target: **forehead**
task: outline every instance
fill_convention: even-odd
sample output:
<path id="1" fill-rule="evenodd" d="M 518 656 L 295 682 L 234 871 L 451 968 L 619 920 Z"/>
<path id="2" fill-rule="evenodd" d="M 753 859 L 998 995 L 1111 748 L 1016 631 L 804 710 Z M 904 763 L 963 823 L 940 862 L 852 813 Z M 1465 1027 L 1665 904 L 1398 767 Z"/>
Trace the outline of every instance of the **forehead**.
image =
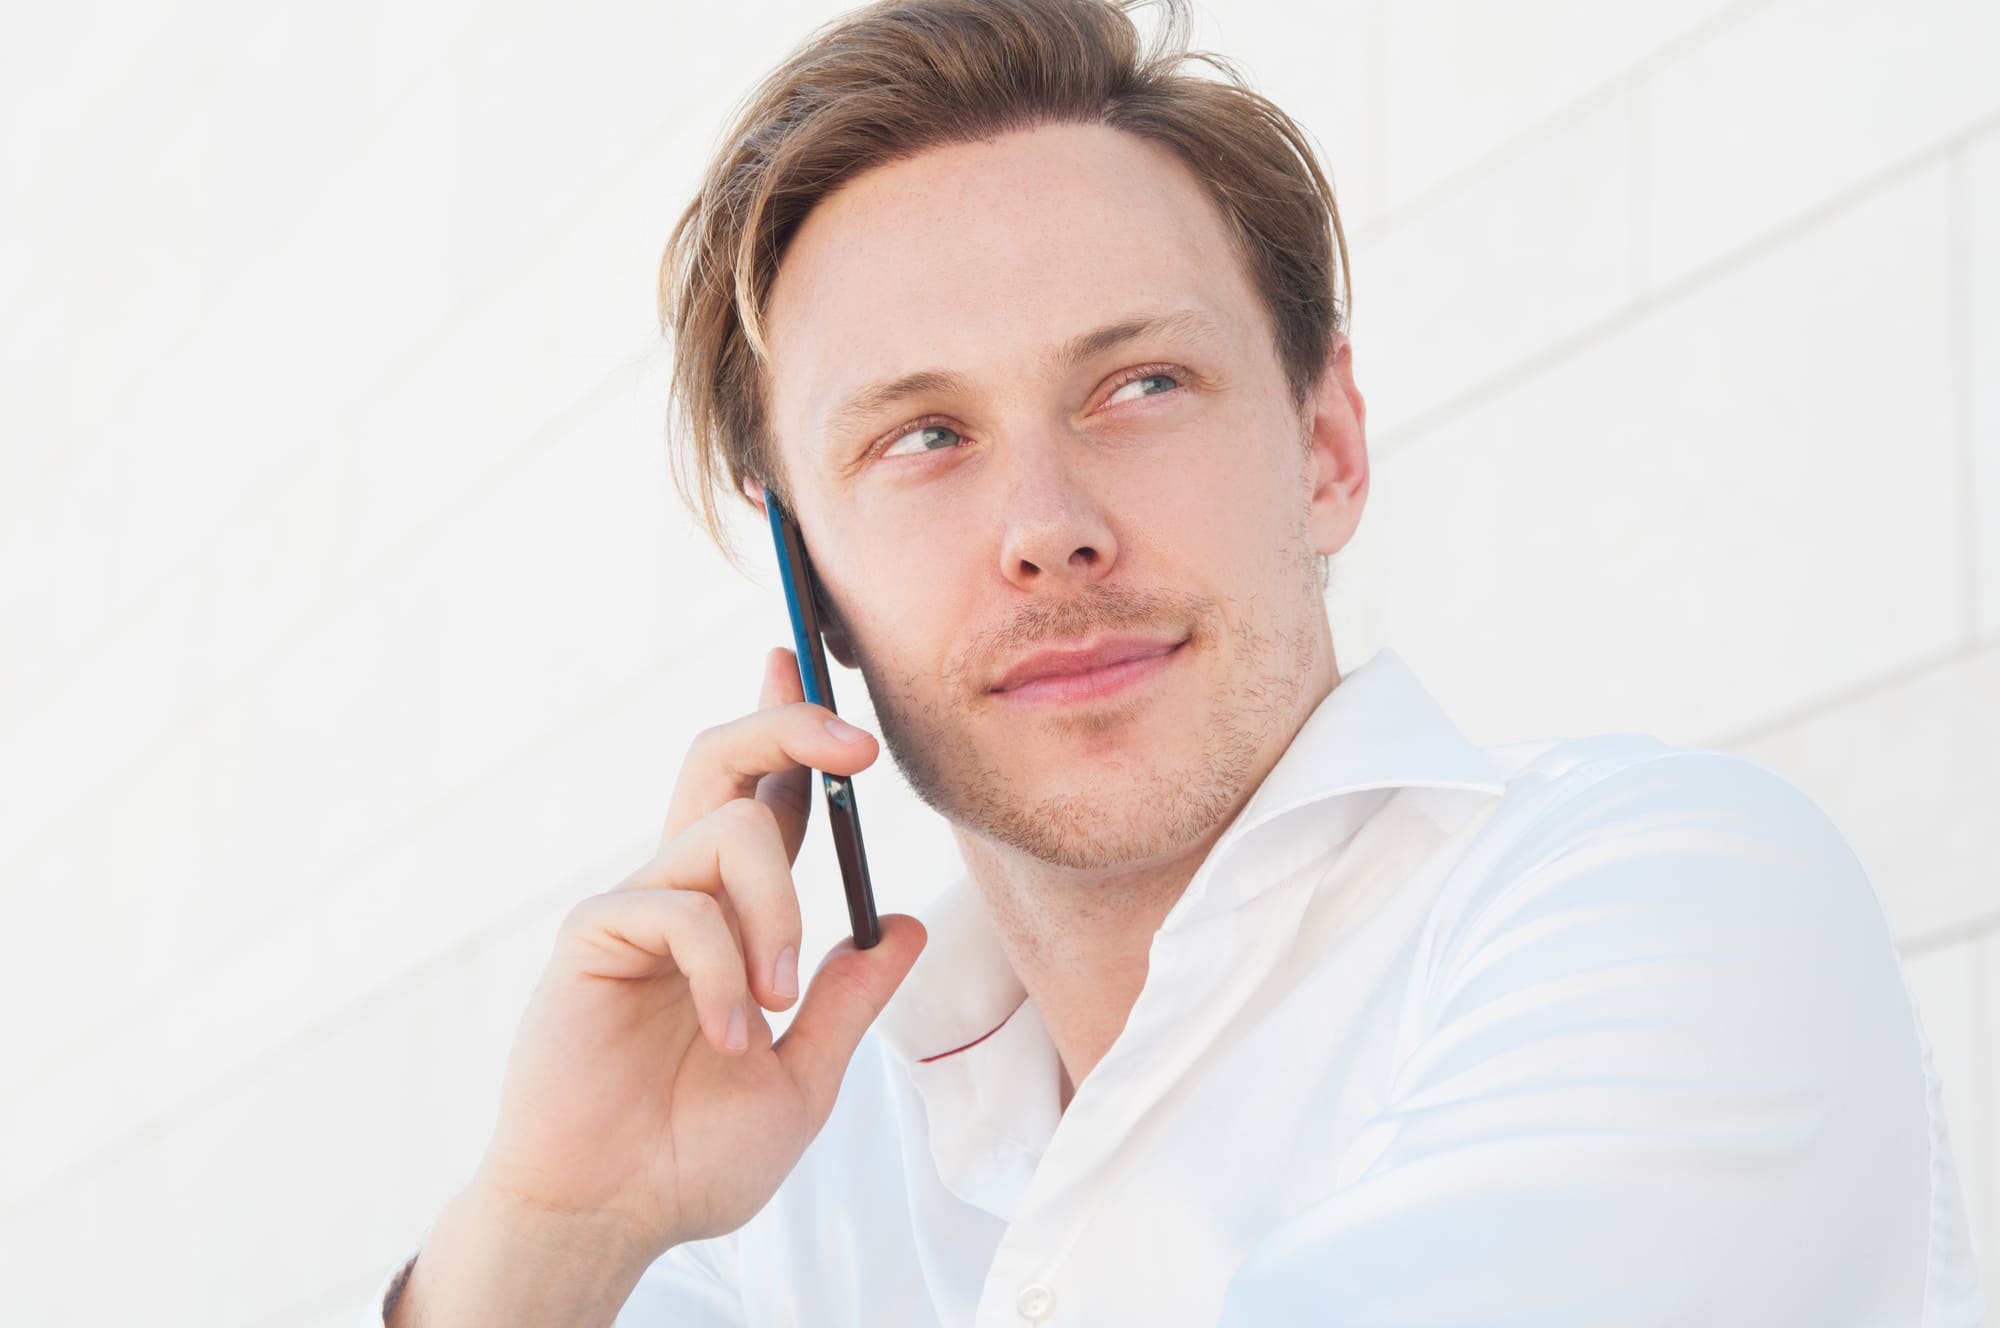
<path id="1" fill-rule="evenodd" d="M 1167 147 L 1103 126 L 1057 125 L 936 149 L 872 170 L 847 183 L 813 210 L 787 249 L 767 306 L 772 415 L 782 449 L 795 455 L 817 445 L 825 418 L 846 395 L 867 383 L 929 368 L 1002 373 L 1039 363 L 1051 347 L 1108 320 L 1165 309 L 1199 308 L 1234 335 L 1256 320 L 1256 303 L 1224 220 L 1188 166 Z"/>

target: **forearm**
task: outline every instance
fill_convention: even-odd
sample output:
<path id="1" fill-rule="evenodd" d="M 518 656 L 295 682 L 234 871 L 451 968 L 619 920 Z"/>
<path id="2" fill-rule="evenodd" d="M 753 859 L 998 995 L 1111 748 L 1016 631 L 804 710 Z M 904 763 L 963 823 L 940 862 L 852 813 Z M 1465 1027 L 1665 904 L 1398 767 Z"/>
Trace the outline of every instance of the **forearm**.
<path id="1" fill-rule="evenodd" d="M 534 1328 L 553 1323 L 604 1328 L 612 1324 L 652 1257 L 637 1254 L 610 1223 L 530 1214 L 473 1188 L 452 1199 L 431 1229 L 402 1294 L 386 1320 L 387 1328 Z"/>

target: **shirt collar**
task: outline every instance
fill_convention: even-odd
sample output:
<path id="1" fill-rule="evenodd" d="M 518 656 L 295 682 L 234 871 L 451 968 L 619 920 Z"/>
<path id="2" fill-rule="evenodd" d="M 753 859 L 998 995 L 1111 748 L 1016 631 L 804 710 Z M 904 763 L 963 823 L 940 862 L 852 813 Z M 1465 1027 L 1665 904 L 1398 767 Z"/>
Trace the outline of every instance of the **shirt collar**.
<path id="1" fill-rule="evenodd" d="M 1210 851 L 1159 930 L 1167 933 L 1246 902 L 1310 856 L 1348 838 L 1380 800 L 1352 796 L 1401 786 L 1439 789 L 1442 804 L 1474 794 L 1479 804 L 1504 792 L 1506 778 L 1485 752 L 1470 743 L 1393 649 L 1384 646 L 1364 664 L 1349 671 L 1305 721 L 1280 759 Z M 920 914 L 928 934 L 926 947 L 875 1025 L 883 1040 L 907 1063 L 933 1063 L 1002 1031 L 1025 1001 L 1026 991 L 1005 956 L 975 885 L 963 874 Z M 1311 837 L 1272 833 L 1302 809 L 1319 805 Z"/>

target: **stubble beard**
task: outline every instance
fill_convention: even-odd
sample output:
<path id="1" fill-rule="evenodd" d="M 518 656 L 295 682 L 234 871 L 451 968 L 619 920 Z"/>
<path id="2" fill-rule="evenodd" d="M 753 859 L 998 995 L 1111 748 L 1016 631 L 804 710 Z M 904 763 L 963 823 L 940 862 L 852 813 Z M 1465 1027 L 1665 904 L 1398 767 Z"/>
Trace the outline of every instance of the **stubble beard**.
<path id="1" fill-rule="evenodd" d="M 1030 797 L 976 738 L 964 698 L 980 695 L 986 676 L 960 666 L 929 682 L 916 671 L 892 669 L 854 645 L 885 744 L 910 786 L 924 802 L 955 825 L 1057 867 L 1086 870 L 1111 868 L 1173 852 L 1201 839 L 1246 802 L 1263 754 L 1279 733 L 1296 731 L 1301 696 L 1312 672 L 1321 614 L 1320 567 L 1309 543 L 1294 543 L 1302 575 L 1286 584 L 1297 587 L 1270 631 L 1258 628 L 1255 597 L 1239 602 L 1178 593 L 1111 590 L 1036 607 L 973 656 L 984 666 L 1019 655 L 1039 642 L 1119 629 L 1189 631 L 1184 668 L 1226 649 L 1230 658 L 1205 715 L 1155 714 L 1154 725 L 1199 725 L 1200 751 L 1186 762 L 1138 767 L 1122 763 L 1098 776 L 1095 786 Z M 1020 720 L 1086 739 L 1127 723 L 1144 696 L 1127 705 L 1093 708 L 1087 713 Z M 999 703 L 988 702 L 985 726 L 994 741 L 1006 741 L 993 719 Z"/>

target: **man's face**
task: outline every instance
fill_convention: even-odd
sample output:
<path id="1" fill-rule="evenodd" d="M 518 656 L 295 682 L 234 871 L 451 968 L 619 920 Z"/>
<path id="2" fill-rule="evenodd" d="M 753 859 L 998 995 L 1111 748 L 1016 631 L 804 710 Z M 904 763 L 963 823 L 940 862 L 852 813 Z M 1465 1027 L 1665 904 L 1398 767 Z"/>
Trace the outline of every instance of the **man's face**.
<path id="1" fill-rule="evenodd" d="M 1187 167 L 1166 148 L 1103 126 L 1049 126 L 928 152 L 860 175 L 814 209 L 786 253 L 769 302 L 770 417 L 802 530 L 834 615 L 829 643 L 863 672 L 889 750 L 921 797 L 959 828 L 1065 868 L 1136 866 L 1183 851 L 1217 830 L 1247 799 L 1313 705 L 1336 681 L 1316 562 L 1350 537 L 1367 487 L 1360 412 L 1344 347 L 1303 413 L 1289 395 L 1268 319 L 1219 215 Z M 997 689 L 1029 656 L 1109 645 L 1150 657 L 1069 679 Z"/>

